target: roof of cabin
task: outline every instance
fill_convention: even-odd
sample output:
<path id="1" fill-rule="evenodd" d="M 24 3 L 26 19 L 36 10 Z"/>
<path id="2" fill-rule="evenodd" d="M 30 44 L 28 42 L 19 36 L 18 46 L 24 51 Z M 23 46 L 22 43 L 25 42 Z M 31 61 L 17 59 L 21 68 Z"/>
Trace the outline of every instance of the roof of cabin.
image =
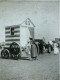
<path id="1" fill-rule="evenodd" d="M 21 25 L 22 26 L 32 27 L 36 27 L 35 26 L 31 20 L 29 19 L 31 18 L 28 18 L 24 21 L 23 22 Z"/>
<path id="2" fill-rule="evenodd" d="M 34 23 L 29 19 L 31 18 L 28 18 L 20 24 L 16 25 L 6 26 L 7 27 L 12 27 L 13 26 L 14 27 L 20 26 L 24 27 L 22 26 L 31 27 L 35 27 Z"/>

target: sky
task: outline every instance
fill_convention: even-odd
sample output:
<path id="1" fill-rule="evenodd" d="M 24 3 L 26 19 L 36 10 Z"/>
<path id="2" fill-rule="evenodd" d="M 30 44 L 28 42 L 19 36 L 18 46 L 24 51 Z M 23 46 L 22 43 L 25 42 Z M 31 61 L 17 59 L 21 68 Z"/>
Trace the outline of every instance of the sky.
<path id="1" fill-rule="evenodd" d="M 36 27 L 35 28 L 35 39 L 40 39 L 44 37 L 45 37 L 47 43 L 49 40 L 54 40 L 56 38 L 60 37 L 60 30 L 59 32 L 60 26 L 59 28 L 60 24 L 59 25 L 60 18 L 59 14 L 60 10 L 60 2 L 56 1 L 58 0 L 53 1 L 49 0 L 51 1 L 45 1 L 47 0 L 42 1 L 38 1 L 34 0 L 36 1 L 32 1 L 26 2 L 28 1 L 24 2 L 24 1 L 19 2 L 19 0 L 18 1 L 8 0 L 9 1 L 5 0 L 7 1 L 5 2 L 6 1 L 0 2 L 0 42 L 4 42 L 5 40 L 5 26 L 17 25 L 22 23 L 26 18 L 30 18 L 32 22 L 33 22 Z"/>

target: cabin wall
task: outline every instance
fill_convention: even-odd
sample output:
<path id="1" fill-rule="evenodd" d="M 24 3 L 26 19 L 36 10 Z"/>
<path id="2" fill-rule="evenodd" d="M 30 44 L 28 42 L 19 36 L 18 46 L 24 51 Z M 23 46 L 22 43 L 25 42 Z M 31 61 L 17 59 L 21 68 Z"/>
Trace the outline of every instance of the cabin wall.
<path id="1" fill-rule="evenodd" d="M 12 42 L 18 42 L 16 43 L 20 44 L 20 26 L 12 26 L 8 27 L 5 27 L 5 43 L 6 47 L 9 47 Z M 11 28 L 15 29 L 12 31 L 13 34 L 11 34 L 11 29 Z"/>
<path id="2" fill-rule="evenodd" d="M 30 32 L 28 27 L 24 26 L 21 26 L 20 29 L 20 46 L 25 47 L 26 46 L 28 41 L 29 41 L 29 39 L 31 36 Z"/>

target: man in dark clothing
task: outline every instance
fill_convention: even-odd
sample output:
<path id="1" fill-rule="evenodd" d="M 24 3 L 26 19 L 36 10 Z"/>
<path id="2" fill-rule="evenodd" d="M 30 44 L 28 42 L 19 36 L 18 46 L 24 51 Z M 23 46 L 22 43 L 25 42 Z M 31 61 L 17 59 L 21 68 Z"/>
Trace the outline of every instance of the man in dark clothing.
<path id="1" fill-rule="evenodd" d="M 43 53 L 43 42 L 44 41 L 40 40 L 39 45 L 39 50 L 40 48 L 39 52 L 42 53 Z"/>
<path id="2" fill-rule="evenodd" d="M 48 51 L 46 52 L 50 53 L 51 51 L 51 46 L 49 42 L 48 43 Z"/>

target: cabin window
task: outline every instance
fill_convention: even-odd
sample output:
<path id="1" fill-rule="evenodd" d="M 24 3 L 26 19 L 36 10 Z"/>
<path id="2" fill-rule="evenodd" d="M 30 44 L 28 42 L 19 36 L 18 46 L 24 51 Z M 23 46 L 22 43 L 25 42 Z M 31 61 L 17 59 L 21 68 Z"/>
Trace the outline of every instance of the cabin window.
<path id="1" fill-rule="evenodd" d="M 11 35 L 14 35 L 14 27 L 11 27 Z"/>

